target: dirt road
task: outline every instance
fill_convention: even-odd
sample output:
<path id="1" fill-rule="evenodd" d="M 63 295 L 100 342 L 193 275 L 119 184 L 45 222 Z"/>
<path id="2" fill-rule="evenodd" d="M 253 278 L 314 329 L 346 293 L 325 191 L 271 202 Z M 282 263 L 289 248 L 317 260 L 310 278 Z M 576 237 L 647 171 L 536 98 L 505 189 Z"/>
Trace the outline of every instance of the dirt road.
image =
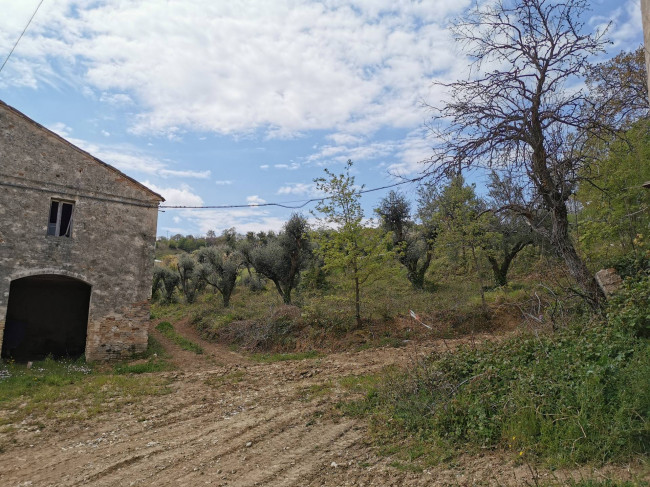
<path id="1" fill-rule="evenodd" d="M 422 472 L 406 472 L 391 466 L 391 458 L 380 457 L 364 440 L 365 423 L 332 412 L 334 404 L 350 392 L 341 387 L 340 378 L 378 371 L 390 364 L 405 365 L 417 355 L 433 348 L 436 344 L 370 350 L 356 353 L 339 353 L 312 360 L 258 364 L 219 346 L 201 341 L 207 353 L 199 355 L 183 351 L 159 337 L 172 354 L 179 370 L 165 373 L 170 382 L 171 393 L 152 397 L 100 416 L 91 422 L 59 425 L 45 423 L 41 432 L 19 431 L 12 446 L 0 453 L 0 486 L 150 486 L 316 486 L 375 485 L 379 486 L 428 485 L 521 485 L 532 478 L 527 466 L 515 466 L 510 459 L 491 456 L 460 459 L 454 467 L 442 467 Z M 198 341 L 191 329 L 182 329 L 183 333 Z"/>

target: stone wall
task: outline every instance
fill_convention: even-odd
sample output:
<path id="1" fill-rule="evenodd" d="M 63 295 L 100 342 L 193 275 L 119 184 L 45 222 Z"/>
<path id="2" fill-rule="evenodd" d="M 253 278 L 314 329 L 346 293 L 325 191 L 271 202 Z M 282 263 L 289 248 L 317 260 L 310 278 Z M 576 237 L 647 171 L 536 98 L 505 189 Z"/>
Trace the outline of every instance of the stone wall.
<path id="1" fill-rule="evenodd" d="M 44 274 L 62 275 L 81 280 L 92 286 L 86 344 L 86 359 L 102 360 L 129 355 L 146 349 L 152 271 L 157 219 L 157 207 L 162 198 L 120 172 L 77 148 L 18 112 L 0 102 L 0 346 L 2 339 L 11 281 L 23 277 Z M 74 203 L 71 237 L 47 235 L 50 206 L 53 199 Z"/>

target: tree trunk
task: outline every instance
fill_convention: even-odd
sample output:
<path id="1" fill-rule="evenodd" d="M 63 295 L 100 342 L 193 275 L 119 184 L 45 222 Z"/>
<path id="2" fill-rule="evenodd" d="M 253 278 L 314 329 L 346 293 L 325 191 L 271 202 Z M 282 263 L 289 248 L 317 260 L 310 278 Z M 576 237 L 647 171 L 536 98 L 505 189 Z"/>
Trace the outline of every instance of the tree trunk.
<path id="1" fill-rule="evenodd" d="M 282 296 L 283 296 L 283 300 L 284 304 L 290 305 L 291 303 L 291 290 L 292 292 L 291 286 L 287 286 Z"/>
<path id="2" fill-rule="evenodd" d="M 551 242 L 559 256 L 563 258 L 571 275 L 576 281 L 586 299 L 594 310 L 600 309 L 605 301 L 605 296 L 596 281 L 594 277 L 578 254 L 572 242 L 568 232 L 568 222 L 566 204 L 561 207 L 555 207 L 553 213 L 553 229 L 551 237 Z"/>
<path id="3" fill-rule="evenodd" d="M 280 287 L 279 281 L 274 279 L 273 282 L 278 292 L 283 299 L 283 303 L 284 302 L 285 296 L 281 286 Z"/>
<path id="4" fill-rule="evenodd" d="M 357 327 L 360 328 L 362 324 L 360 313 L 360 289 L 359 278 L 355 276 L 355 314 Z"/>
<path id="5" fill-rule="evenodd" d="M 493 273 L 494 279 L 497 285 L 502 286 L 507 285 L 507 266 L 504 273 L 504 266 L 500 266 L 496 259 L 492 256 L 488 256 L 488 259 L 491 265 Z"/>
<path id="6" fill-rule="evenodd" d="M 525 242 L 517 242 L 510 251 L 504 251 L 504 258 L 501 266 L 493 256 L 487 256 L 492 268 L 495 281 L 499 286 L 503 286 L 507 285 L 507 274 L 510 266 L 516 255 L 528 245 L 533 243 L 532 241 Z"/>

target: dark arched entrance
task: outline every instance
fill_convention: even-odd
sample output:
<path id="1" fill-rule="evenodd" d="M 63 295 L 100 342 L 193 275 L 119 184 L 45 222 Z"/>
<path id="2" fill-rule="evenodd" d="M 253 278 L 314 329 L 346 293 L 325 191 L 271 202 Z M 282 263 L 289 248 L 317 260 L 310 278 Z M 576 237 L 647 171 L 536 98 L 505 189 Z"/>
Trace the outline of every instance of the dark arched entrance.
<path id="1" fill-rule="evenodd" d="M 18 361 L 36 360 L 44 358 L 49 355 L 56 357 L 77 357 L 84 354 L 86 339 L 91 286 L 77 279 L 58 275 L 39 275 L 17 279 L 11 282 L 2 348 L 2 358 L 12 358 Z"/>

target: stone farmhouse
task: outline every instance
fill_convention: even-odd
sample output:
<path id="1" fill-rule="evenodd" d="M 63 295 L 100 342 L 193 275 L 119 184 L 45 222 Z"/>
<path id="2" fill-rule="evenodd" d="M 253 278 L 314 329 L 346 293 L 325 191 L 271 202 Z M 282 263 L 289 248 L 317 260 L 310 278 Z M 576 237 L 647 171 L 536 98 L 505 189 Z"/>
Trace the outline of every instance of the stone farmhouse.
<path id="1" fill-rule="evenodd" d="M 163 198 L 143 185 L 70 143 L 13 108 L 0 101 L 0 343 L 3 357 L 24 361 L 53 356 L 85 356 L 88 361 L 101 361 L 128 356 L 146 350 L 148 337 L 149 307 L 158 207 Z"/>

